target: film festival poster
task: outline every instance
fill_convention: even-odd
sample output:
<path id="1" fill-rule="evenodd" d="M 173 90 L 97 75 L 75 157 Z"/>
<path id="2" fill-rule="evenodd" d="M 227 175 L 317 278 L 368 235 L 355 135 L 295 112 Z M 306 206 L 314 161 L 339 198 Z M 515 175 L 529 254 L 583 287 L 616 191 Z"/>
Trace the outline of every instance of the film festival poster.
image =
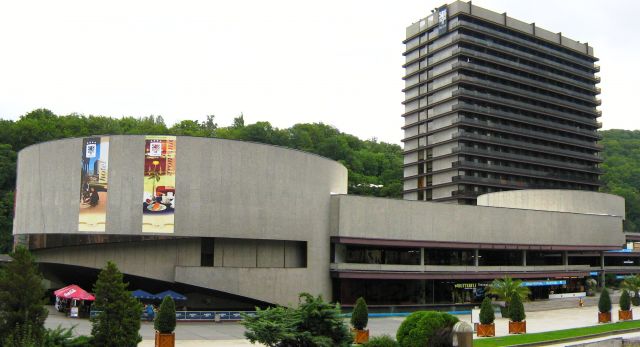
<path id="1" fill-rule="evenodd" d="M 104 232 L 106 225 L 106 214 L 108 194 L 108 168 L 109 146 L 109 137 L 92 137 L 83 139 L 81 163 L 81 183 L 79 201 L 79 216 L 78 225 L 79 231 L 96 232 Z"/>
<path id="2" fill-rule="evenodd" d="M 145 143 L 144 184 L 144 193 L 142 201 L 143 215 L 142 232 L 167 233 L 174 233 L 174 218 L 176 191 L 175 190 L 176 182 L 175 178 L 176 162 L 176 136 L 146 136 Z"/>

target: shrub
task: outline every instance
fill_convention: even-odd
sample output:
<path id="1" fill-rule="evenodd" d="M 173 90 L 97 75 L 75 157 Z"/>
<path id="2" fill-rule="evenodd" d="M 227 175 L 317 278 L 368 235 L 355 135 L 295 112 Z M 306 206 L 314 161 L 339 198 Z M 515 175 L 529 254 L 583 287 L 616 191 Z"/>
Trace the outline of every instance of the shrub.
<path id="1" fill-rule="evenodd" d="M 597 282 L 595 279 L 591 278 L 590 278 L 585 282 L 587 290 L 587 296 L 595 296 L 596 286 L 597 288 Z"/>
<path id="2" fill-rule="evenodd" d="M 363 297 L 361 297 L 356 300 L 355 306 L 352 313 L 351 320 L 351 324 L 355 329 L 362 330 L 366 328 L 368 321 L 368 308 L 366 303 Z"/>
<path id="3" fill-rule="evenodd" d="M 154 323 L 154 327 L 158 332 L 167 334 L 172 333 L 175 329 L 176 323 L 176 319 L 175 304 L 173 299 L 169 296 L 165 296 L 160 306 L 159 311 Z"/>
<path id="4" fill-rule="evenodd" d="M 636 291 L 631 301 L 634 306 L 640 306 L 640 290 L 638 291 Z"/>
<path id="5" fill-rule="evenodd" d="M 404 320 L 398 329 L 396 336 L 399 345 L 403 347 L 420 347 L 427 346 L 428 342 L 441 330 L 445 328 L 452 328 L 454 324 L 458 322 L 458 318 L 446 313 L 431 311 L 419 311 L 411 314 Z"/>
<path id="6" fill-rule="evenodd" d="M 245 336 L 251 343 L 259 342 L 269 347 L 325 347 L 348 347 L 352 343 L 352 338 L 347 326 L 339 315 L 340 311 L 338 306 L 323 301 L 321 296 L 315 297 L 303 292 L 300 296 L 300 302 L 297 308 L 276 307 L 263 310 L 258 309 L 255 316 L 245 316 L 242 324 L 246 327 Z"/>
<path id="7" fill-rule="evenodd" d="M 480 320 L 481 324 L 490 324 L 494 322 L 495 318 L 495 314 L 491 303 L 491 299 L 489 297 L 485 297 L 481 305 L 480 312 Z"/>
<path id="8" fill-rule="evenodd" d="M 630 310 L 630 307 L 631 305 L 629 292 L 627 290 L 623 290 L 619 301 L 619 305 L 621 310 L 626 311 Z"/>
<path id="9" fill-rule="evenodd" d="M 611 300 L 608 291 L 605 286 L 602 291 L 599 300 L 598 304 L 599 312 L 603 313 L 610 312 L 612 308 Z"/>
<path id="10" fill-rule="evenodd" d="M 90 337 L 86 336 L 81 336 L 73 337 L 73 331 L 75 327 L 65 328 L 59 326 L 54 329 L 47 329 L 45 332 L 44 339 L 42 347 L 89 347 L 93 346 L 93 344 Z"/>
<path id="11" fill-rule="evenodd" d="M 363 347 L 398 347 L 400 346 L 397 341 L 396 341 L 391 337 L 388 335 L 381 335 L 383 336 L 374 337 L 370 339 L 367 343 L 363 344 Z"/>
<path id="12" fill-rule="evenodd" d="M 526 317 L 524 307 L 519 295 L 518 296 L 515 292 L 512 297 L 511 302 L 509 308 L 509 312 L 510 320 L 514 322 L 522 322 L 525 318 Z"/>

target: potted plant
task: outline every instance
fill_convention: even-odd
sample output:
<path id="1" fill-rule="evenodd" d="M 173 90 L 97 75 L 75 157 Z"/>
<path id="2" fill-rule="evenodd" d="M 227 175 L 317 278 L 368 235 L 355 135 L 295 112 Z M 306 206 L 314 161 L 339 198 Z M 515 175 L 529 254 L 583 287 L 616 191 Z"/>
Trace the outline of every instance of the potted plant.
<path id="1" fill-rule="evenodd" d="M 607 289 L 603 288 L 599 299 L 598 306 L 599 311 L 598 316 L 598 323 L 606 323 L 611 322 L 611 312 L 612 306 L 610 297 Z"/>
<path id="2" fill-rule="evenodd" d="M 477 337 L 490 337 L 495 336 L 495 322 L 494 324 L 495 316 L 494 311 L 491 304 L 491 300 L 489 297 L 485 297 L 481 305 L 480 310 L 480 323 L 477 328 Z"/>
<path id="3" fill-rule="evenodd" d="M 622 292 L 619 303 L 620 308 L 618 312 L 618 316 L 620 321 L 625 320 L 631 320 L 633 319 L 633 315 L 632 311 L 630 307 L 631 305 L 631 301 L 629 293 L 626 289 Z"/>
<path id="4" fill-rule="evenodd" d="M 508 318 L 510 301 L 514 294 L 517 293 L 521 301 L 526 299 L 531 292 L 529 288 L 522 285 L 522 280 L 514 279 L 510 277 L 506 276 L 501 279 L 495 279 L 489 286 L 488 293 L 496 296 L 505 303 L 504 309 L 501 307 L 502 318 Z"/>
<path id="5" fill-rule="evenodd" d="M 517 293 L 513 293 L 509 307 L 509 319 L 510 317 L 509 326 L 509 334 L 519 334 L 526 333 L 526 329 L 525 312 L 524 307 L 519 295 Z"/>
<path id="6" fill-rule="evenodd" d="M 155 336 L 155 347 L 175 347 L 175 336 L 174 332 L 176 324 L 176 319 L 175 304 L 173 300 L 170 296 L 165 296 L 160 306 L 154 325 L 156 331 Z"/>
<path id="7" fill-rule="evenodd" d="M 365 329 L 367 325 L 368 321 L 368 308 L 366 303 L 363 297 L 359 297 L 356 301 L 351 317 L 351 324 L 353 328 L 352 331 L 354 335 L 354 343 L 358 344 L 367 343 L 369 340 L 369 330 Z"/>

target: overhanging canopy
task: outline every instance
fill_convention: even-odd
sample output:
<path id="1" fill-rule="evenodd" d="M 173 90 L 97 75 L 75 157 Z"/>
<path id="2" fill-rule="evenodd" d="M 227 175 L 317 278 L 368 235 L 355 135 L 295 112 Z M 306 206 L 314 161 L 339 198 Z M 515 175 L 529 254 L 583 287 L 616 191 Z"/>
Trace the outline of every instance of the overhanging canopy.
<path id="1" fill-rule="evenodd" d="M 86 300 L 93 301 L 95 300 L 95 297 L 78 286 L 76 285 L 70 285 L 68 286 L 54 291 L 54 295 L 61 298 L 66 299 Z"/>
<path id="2" fill-rule="evenodd" d="M 158 299 L 162 300 L 165 296 L 169 296 L 172 297 L 173 300 L 187 300 L 187 297 L 183 295 L 178 293 L 171 290 L 167 290 L 167 291 L 162 292 L 155 295 Z"/>

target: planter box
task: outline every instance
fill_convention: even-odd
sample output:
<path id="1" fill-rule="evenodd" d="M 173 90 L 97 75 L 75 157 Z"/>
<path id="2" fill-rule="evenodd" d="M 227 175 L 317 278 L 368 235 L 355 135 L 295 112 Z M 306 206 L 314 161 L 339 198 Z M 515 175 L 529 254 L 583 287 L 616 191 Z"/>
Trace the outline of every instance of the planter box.
<path id="1" fill-rule="evenodd" d="M 526 333 L 526 321 L 519 322 L 515 322 L 509 321 L 509 334 L 522 334 Z"/>
<path id="2" fill-rule="evenodd" d="M 598 315 L 598 323 L 607 323 L 611 322 L 611 312 L 604 312 L 606 313 L 599 312 Z"/>
<path id="3" fill-rule="evenodd" d="M 360 344 L 367 343 L 369 340 L 369 330 L 367 329 L 364 330 L 352 329 L 352 333 L 354 337 L 354 343 L 356 344 Z"/>
<path id="4" fill-rule="evenodd" d="M 618 316 L 620 321 L 627 320 L 632 320 L 633 318 L 633 314 L 632 310 L 624 311 L 626 310 L 619 310 L 618 312 Z"/>
<path id="5" fill-rule="evenodd" d="M 491 337 L 495 336 L 495 323 L 490 323 L 492 324 L 477 324 L 477 336 L 480 337 Z"/>
<path id="6" fill-rule="evenodd" d="M 155 347 L 175 347 L 175 333 L 161 333 L 157 331 L 155 333 Z"/>

